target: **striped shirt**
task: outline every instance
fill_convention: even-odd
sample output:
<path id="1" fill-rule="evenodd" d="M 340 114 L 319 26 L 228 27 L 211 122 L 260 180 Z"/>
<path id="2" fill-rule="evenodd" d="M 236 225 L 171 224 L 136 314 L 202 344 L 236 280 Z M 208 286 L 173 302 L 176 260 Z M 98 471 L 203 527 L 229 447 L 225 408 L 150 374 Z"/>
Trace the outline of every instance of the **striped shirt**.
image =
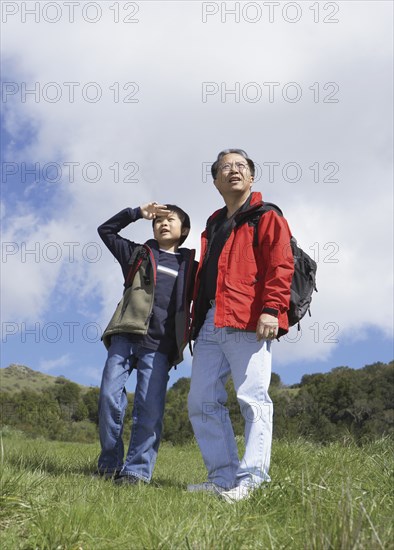
<path id="1" fill-rule="evenodd" d="M 181 254 L 168 252 L 160 249 L 159 254 L 159 259 L 157 267 L 155 293 L 153 308 L 147 335 L 143 336 L 133 335 L 133 340 L 150 349 L 158 351 L 162 353 L 169 354 L 175 346 L 175 298 L 176 294 L 175 289 L 181 258 Z"/>

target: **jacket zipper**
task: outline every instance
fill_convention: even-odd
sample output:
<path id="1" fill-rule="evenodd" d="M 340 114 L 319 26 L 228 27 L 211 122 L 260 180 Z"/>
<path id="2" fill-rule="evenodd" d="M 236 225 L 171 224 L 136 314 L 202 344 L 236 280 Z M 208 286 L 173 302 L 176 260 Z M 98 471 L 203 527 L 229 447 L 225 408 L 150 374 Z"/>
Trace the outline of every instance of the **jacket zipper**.
<path id="1" fill-rule="evenodd" d="M 190 284 L 190 279 L 194 266 L 195 251 L 192 249 L 190 256 L 189 262 L 188 271 L 186 275 L 184 300 L 185 306 L 188 306 L 190 310 L 190 302 L 187 298 L 188 296 L 188 291 Z M 186 314 L 188 315 L 187 323 L 185 323 L 185 328 L 184 333 L 183 342 L 187 342 L 190 329 L 189 325 L 191 320 L 190 317 L 190 311 Z M 185 307 L 185 313 L 187 312 Z"/>

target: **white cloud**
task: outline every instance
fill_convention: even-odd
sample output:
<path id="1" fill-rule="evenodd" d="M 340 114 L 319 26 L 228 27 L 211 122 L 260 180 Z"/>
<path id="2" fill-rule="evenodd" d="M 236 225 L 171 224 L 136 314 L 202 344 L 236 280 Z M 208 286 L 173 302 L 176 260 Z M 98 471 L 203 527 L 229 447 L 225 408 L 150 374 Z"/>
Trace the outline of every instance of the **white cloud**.
<path id="1" fill-rule="evenodd" d="M 318 289 L 312 306 L 313 318 L 304 322 L 302 339 L 295 345 L 287 342 L 277 348 L 280 361 L 328 357 L 335 343 L 323 341 L 331 336 L 329 322 L 338 324 L 338 335 L 361 334 L 370 323 L 390 335 L 392 328 L 392 273 L 391 106 L 390 94 L 391 40 L 391 3 L 352 2 L 340 3 L 339 24 L 312 23 L 313 12 L 304 7 L 302 21 L 291 25 L 279 17 L 272 25 L 264 17 L 260 23 L 221 24 L 218 17 L 201 23 L 201 3 L 140 3 L 139 24 L 112 24 L 113 13 L 107 9 L 98 24 L 89 24 L 77 17 L 75 23 L 22 23 L 11 16 L 4 30 L 7 79 L 19 85 L 19 91 L 5 103 L 5 125 L 12 138 L 5 160 L 19 163 L 57 163 L 62 169 L 62 182 L 42 182 L 8 192 L 18 194 L 17 209 L 7 193 L 3 202 L 3 239 L 20 247 L 3 265 L 3 318 L 11 320 L 39 320 L 49 314 L 60 294 L 79 311 L 84 311 L 89 297 L 96 297 L 99 323 L 105 325 L 122 291 L 120 270 L 103 246 L 100 260 L 92 263 L 83 251 L 87 243 L 100 242 L 95 227 L 120 209 L 150 200 L 177 202 L 191 213 L 193 230 L 186 244 L 199 248 L 199 233 L 210 213 L 222 204 L 210 181 L 202 182 L 202 164 L 213 160 L 220 148 L 241 145 L 261 166 L 268 161 L 279 162 L 274 183 L 268 181 L 267 168 L 255 187 L 268 199 L 281 205 L 296 236 L 307 252 L 319 254 Z M 237 103 L 230 94 L 223 103 L 219 94 L 202 102 L 202 82 L 214 82 L 225 91 L 239 83 L 241 94 Z M 284 101 L 281 94 L 284 83 L 299 82 L 303 96 L 297 104 Z M 150 237 L 151 225 L 141 221 L 122 233 L 140 242 Z M 296 184 L 283 180 L 282 168 L 291 161 L 301 166 L 303 177 Z M 30 95 L 21 102 L 21 82 L 40 83 L 40 100 L 36 103 Z M 82 89 L 92 81 L 104 96 L 95 104 L 81 99 Z M 340 103 L 323 103 L 325 82 L 338 82 Z M 54 104 L 43 98 L 43 88 L 52 81 L 61 87 L 62 98 Z M 63 254 L 58 262 L 45 261 L 42 246 L 51 242 L 59 245 Z M 262 101 L 255 103 L 245 100 L 245 84 L 255 82 L 262 88 Z M 323 167 L 331 161 L 339 164 L 339 183 L 321 181 L 331 172 Z M 138 103 L 123 103 L 131 88 L 122 90 L 126 82 L 138 82 Z M 31 254 L 23 263 L 21 249 L 23 241 L 29 248 L 40 242 L 39 262 Z M 266 82 L 280 82 L 273 104 L 268 101 Z M 68 103 L 66 82 L 76 82 L 74 103 Z M 313 83 L 319 82 L 320 102 L 313 103 Z M 319 182 L 315 184 L 310 166 L 319 163 Z M 69 257 L 66 242 L 76 243 L 74 262 Z M 102 171 L 101 181 L 93 182 L 94 162 Z M 28 141 L 20 141 L 27 127 L 32 134 Z M 120 181 L 114 182 L 114 170 L 119 167 Z M 125 163 L 137 163 L 139 173 L 132 175 L 133 166 Z M 118 82 L 120 102 L 113 100 Z M 77 163 L 72 179 L 69 163 Z M 138 178 L 138 182 L 125 182 L 127 176 Z M 312 327 L 318 322 L 319 338 Z"/>
<path id="2" fill-rule="evenodd" d="M 69 354 L 65 354 L 57 358 L 48 360 L 42 360 L 39 365 L 39 369 L 40 371 L 49 372 L 60 368 L 67 367 L 71 364 L 71 359 Z"/>

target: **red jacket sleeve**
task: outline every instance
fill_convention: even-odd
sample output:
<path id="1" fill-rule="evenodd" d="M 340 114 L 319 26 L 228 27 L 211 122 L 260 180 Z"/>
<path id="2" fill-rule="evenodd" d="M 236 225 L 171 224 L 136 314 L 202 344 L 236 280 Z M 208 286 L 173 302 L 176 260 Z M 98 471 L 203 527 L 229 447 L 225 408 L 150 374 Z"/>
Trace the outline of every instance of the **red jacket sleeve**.
<path id="1" fill-rule="evenodd" d="M 258 228 L 259 245 L 262 261 L 260 268 L 264 279 L 262 300 L 263 308 L 267 308 L 276 310 L 282 314 L 286 312 L 289 308 L 290 296 L 290 289 L 294 268 L 294 261 L 290 243 L 291 233 L 288 225 L 286 219 L 280 216 L 275 211 L 269 211 L 261 216 Z"/>

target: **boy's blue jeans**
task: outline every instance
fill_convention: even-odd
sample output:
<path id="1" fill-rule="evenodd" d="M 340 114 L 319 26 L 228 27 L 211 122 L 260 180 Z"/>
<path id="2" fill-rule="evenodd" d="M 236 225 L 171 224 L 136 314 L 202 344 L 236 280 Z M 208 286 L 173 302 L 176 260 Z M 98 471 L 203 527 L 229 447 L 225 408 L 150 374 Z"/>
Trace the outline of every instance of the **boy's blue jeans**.
<path id="1" fill-rule="evenodd" d="M 99 401 L 99 428 L 101 451 L 98 461 L 98 471 L 109 474 L 120 470 L 122 475 L 132 475 L 147 482 L 151 479 L 158 451 L 162 429 L 166 390 L 169 377 L 169 367 L 167 355 L 143 347 L 139 344 L 133 343 L 127 333 L 112 336 L 107 360 L 103 371 Z M 132 416 L 133 423 L 128 451 L 124 461 L 124 446 L 122 437 L 124 416 L 127 404 L 125 385 L 134 367 L 137 369 L 137 379 Z"/>

